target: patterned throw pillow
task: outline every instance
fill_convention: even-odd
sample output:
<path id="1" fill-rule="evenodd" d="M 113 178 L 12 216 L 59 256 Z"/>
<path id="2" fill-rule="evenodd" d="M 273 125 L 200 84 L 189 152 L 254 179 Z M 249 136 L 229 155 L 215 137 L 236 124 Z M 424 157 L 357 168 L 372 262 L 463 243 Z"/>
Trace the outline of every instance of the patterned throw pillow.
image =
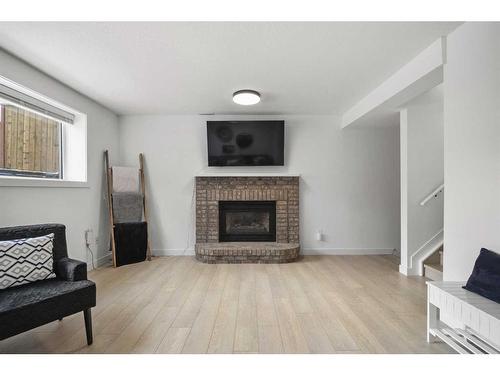
<path id="1" fill-rule="evenodd" d="M 52 233 L 45 236 L 4 241 L 0 241 L 0 290 L 40 280 L 52 278 L 56 276 L 53 271 L 53 244 L 54 234 Z"/>

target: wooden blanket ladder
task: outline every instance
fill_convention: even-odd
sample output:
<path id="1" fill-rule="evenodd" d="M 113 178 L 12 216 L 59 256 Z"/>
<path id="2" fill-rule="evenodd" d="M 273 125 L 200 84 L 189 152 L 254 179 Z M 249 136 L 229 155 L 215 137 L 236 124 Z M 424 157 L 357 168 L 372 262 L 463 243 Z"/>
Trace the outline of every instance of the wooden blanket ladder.
<path id="1" fill-rule="evenodd" d="M 109 154 L 108 150 L 104 150 L 105 161 L 105 165 L 107 181 L 107 195 L 109 215 L 110 225 L 110 247 L 112 254 L 113 267 L 117 267 L 116 256 L 116 247 L 114 230 L 115 226 L 112 195 L 113 195 L 113 171 L 109 161 Z M 143 153 L 139 153 L 139 173 L 140 189 L 143 199 L 142 203 L 143 213 L 143 221 L 146 222 L 147 230 L 147 250 L 146 255 L 149 262 L 151 259 L 151 250 L 149 236 L 148 213 L 147 211 L 144 166 L 144 158 Z"/>

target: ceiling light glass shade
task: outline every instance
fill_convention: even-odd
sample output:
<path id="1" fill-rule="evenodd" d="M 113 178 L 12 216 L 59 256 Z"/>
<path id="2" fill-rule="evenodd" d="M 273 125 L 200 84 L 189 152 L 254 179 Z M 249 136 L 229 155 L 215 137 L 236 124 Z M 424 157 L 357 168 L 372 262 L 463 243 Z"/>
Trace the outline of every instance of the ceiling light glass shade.
<path id="1" fill-rule="evenodd" d="M 251 90 L 239 90 L 233 94 L 233 102 L 240 105 L 252 105 L 256 104 L 260 102 L 260 95 L 257 91 Z"/>

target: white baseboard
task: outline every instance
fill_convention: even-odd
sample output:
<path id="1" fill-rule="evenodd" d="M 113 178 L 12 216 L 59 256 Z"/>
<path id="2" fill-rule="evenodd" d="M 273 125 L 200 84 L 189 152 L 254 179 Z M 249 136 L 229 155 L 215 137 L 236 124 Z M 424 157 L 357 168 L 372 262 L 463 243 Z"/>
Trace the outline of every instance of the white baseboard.
<path id="1" fill-rule="evenodd" d="M 99 267 L 100 267 L 111 262 L 112 261 L 111 256 L 111 254 L 107 254 L 109 255 L 106 255 L 97 259 L 96 266 Z"/>
<path id="2" fill-rule="evenodd" d="M 95 260 L 95 264 L 96 268 L 99 268 L 105 265 L 111 264 L 111 254 L 108 254 Z M 87 271 L 91 271 L 94 270 L 94 266 L 92 265 L 90 260 L 88 260 L 87 263 Z"/>
<path id="3" fill-rule="evenodd" d="M 394 253 L 394 249 L 373 248 L 337 248 L 316 248 L 314 249 L 301 249 L 301 253 L 304 255 L 390 255 Z"/>
<path id="4" fill-rule="evenodd" d="M 316 249 L 301 249 L 301 254 L 304 255 L 391 255 L 395 249 L 390 249 L 370 248 L 362 249 L 358 248 L 354 249 L 350 249 L 342 248 L 344 249 L 334 248 L 320 248 Z M 195 254 L 194 249 L 157 249 L 152 251 L 153 256 L 194 256 Z"/>
<path id="5" fill-rule="evenodd" d="M 192 256 L 196 255 L 194 249 L 154 249 L 156 250 L 152 250 L 152 255 L 155 256 Z"/>
<path id="6" fill-rule="evenodd" d="M 399 272 L 404 275 L 407 276 L 419 276 L 419 271 L 411 268 L 408 268 L 400 264 L 399 267 Z"/>
<path id="7" fill-rule="evenodd" d="M 399 272 L 404 275 L 408 276 L 409 275 L 408 268 L 400 264 L 399 267 Z"/>

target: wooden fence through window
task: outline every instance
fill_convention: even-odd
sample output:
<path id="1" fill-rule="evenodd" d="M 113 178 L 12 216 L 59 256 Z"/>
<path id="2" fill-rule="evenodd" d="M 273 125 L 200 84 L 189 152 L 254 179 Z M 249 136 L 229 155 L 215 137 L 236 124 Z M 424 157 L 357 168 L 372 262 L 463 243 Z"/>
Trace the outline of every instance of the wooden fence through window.
<path id="1" fill-rule="evenodd" d="M 58 172 L 60 167 L 60 144 L 61 124 L 56 121 L 37 114 L 33 112 L 10 105 L 1 105 L 0 138 L 0 168 L 37 172 Z"/>

